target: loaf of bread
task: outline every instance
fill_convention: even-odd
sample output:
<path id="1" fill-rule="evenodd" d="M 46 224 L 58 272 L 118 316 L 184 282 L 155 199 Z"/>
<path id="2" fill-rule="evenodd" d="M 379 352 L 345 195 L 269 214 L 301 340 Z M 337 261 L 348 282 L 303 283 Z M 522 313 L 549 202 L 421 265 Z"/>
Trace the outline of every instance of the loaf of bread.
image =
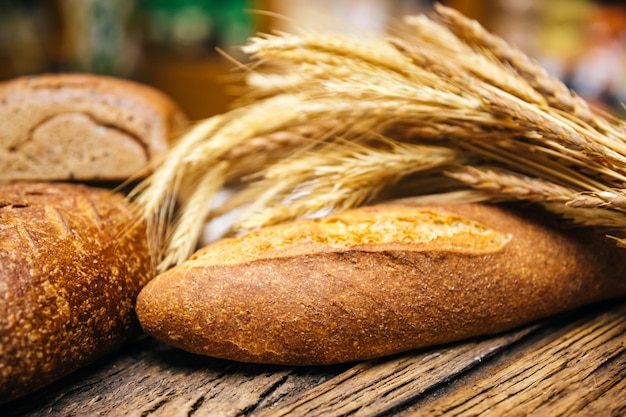
<path id="1" fill-rule="evenodd" d="M 626 293 L 626 256 L 610 242 L 578 230 L 567 232 L 501 207 L 477 204 L 452 204 L 444 206 L 389 205 L 356 209 L 341 214 L 262 229 L 244 236 L 219 241 L 200 250 L 188 260 L 156 277 L 141 291 L 137 303 L 137 314 L 145 333 L 193 353 L 246 362 L 298 365 L 325 364 L 365 360 L 421 347 L 499 332 L 582 305 Z"/>
<path id="2" fill-rule="evenodd" d="M 17 78 L 0 83 L 0 182 L 15 180 L 78 180 L 85 181 L 98 180 L 111 181 L 124 180 L 146 167 L 149 161 L 165 153 L 169 149 L 171 137 L 186 125 L 186 118 L 177 105 L 164 94 L 148 86 L 134 82 L 110 77 L 84 74 L 52 74 Z"/>
<path id="3" fill-rule="evenodd" d="M 123 196 L 106 190 L 70 184 L 25 183 L 0 186 L 0 404 L 33 391 L 81 367 L 119 346 L 140 331 L 134 312 L 134 303 L 139 290 L 153 276 L 144 226 L 129 227 L 132 211 Z"/>

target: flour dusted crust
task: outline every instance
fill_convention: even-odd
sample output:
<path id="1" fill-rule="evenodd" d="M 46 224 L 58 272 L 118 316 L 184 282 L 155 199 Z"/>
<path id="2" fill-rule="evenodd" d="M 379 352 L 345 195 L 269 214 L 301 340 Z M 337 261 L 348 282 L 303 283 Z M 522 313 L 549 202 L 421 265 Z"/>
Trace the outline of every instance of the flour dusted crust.
<path id="1" fill-rule="evenodd" d="M 190 352 L 239 361 L 297 365 L 326 364 L 370 359 L 412 349 L 498 332 L 591 302 L 626 293 L 624 253 L 603 238 L 559 230 L 524 213 L 520 214 L 500 207 L 477 204 L 414 207 L 394 204 L 360 209 L 326 218 L 267 228 L 239 238 L 224 240 L 200 250 L 189 260 L 155 278 L 139 294 L 136 312 L 146 333 Z"/>
<path id="2" fill-rule="evenodd" d="M 152 277 L 144 226 L 129 228 L 132 212 L 131 208 L 122 196 L 106 190 L 68 184 L 29 183 L 0 186 L 0 403 L 28 393 L 73 371 L 119 346 L 139 331 L 134 311 L 134 302 L 139 290 Z"/>
<path id="3" fill-rule="evenodd" d="M 149 161 L 165 153 L 169 149 L 171 137 L 186 125 L 186 118 L 178 106 L 166 95 L 148 86 L 134 82 L 111 77 L 86 74 L 51 74 L 28 77 L 21 77 L 0 83 L 0 181 L 31 180 L 122 180 L 134 175 L 146 167 Z"/>

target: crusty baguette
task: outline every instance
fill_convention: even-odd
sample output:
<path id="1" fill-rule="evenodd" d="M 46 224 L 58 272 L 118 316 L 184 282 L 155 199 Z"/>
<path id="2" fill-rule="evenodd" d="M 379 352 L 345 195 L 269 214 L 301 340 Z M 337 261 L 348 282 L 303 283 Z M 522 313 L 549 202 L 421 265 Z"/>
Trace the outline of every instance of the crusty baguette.
<path id="1" fill-rule="evenodd" d="M 125 180 L 147 166 L 148 162 L 168 151 L 173 134 L 185 126 L 186 118 L 178 106 L 164 94 L 148 86 L 126 80 L 103 76 L 84 74 L 49 74 L 17 78 L 0 83 L 0 181 L 25 180 Z"/>
<path id="2" fill-rule="evenodd" d="M 70 184 L 29 183 L 0 186 L 0 404 L 30 392 L 71 372 L 110 351 L 140 331 L 134 312 L 135 296 L 152 275 L 144 226 L 129 227 L 132 209 L 121 195 L 105 190 Z"/>
<path id="3" fill-rule="evenodd" d="M 440 207 L 393 205 L 364 208 L 325 218 L 266 228 L 238 238 L 219 241 L 198 251 L 191 259 L 156 277 L 139 293 L 136 312 L 146 333 L 190 352 L 238 361 L 294 365 L 325 364 L 369 359 L 429 345 L 438 344 L 501 331 L 584 304 L 626 293 L 626 264 L 623 249 L 579 231 L 565 232 L 499 207 L 476 204 L 463 204 Z"/>

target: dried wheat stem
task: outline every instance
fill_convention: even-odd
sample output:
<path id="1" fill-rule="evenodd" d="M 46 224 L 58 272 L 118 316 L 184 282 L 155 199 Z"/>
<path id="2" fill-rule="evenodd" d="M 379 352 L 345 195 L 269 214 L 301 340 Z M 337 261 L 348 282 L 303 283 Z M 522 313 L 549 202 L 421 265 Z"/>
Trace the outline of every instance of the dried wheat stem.
<path id="1" fill-rule="evenodd" d="M 399 73 L 384 67 L 376 66 L 366 61 L 360 61 L 355 58 L 334 55 L 330 52 L 324 52 L 322 57 L 315 57 L 321 52 L 305 50 L 282 51 L 273 59 L 290 61 L 291 71 L 299 75 L 295 77 L 290 75 L 281 80 L 280 76 L 269 79 L 272 83 L 263 85 L 263 79 L 257 76 L 251 79 L 261 87 L 261 93 L 288 91 L 299 91 L 304 92 L 310 97 L 330 97 L 338 92 L 334 91 L 337 83 L 350 84 L 352 90 L 360 91 L 370 85 L 374 84 L 387 87 L 391 86 L 396 90 L 401 88 L 422 90 L 427 89 L 433 92 L 446 92 L 453 87 L 458 94 L 463 92 L 432 72 L 415 66 L 410 69 L 410 73 Z M 329 63 L 331 59 L 336 62 Z"/>
<path id="2" fill-rule="evenodd" d="M 534 89 L 542 94 L 547 99 L 550 106 L 562 110 L 575 116 L 579 123 L 587 124 L 598 131 L 623 143 L 625 135 L 622 129 L 613 126 L 604 118 L 596 116 L 592 111 L 587 103 L 558 79 L 550 75 L 547 70 L 520 50 L 499 37 L 488 32 L 479 22 L 470 19 L 453 9 L 438 4 L 434 6 L 439 15 L 452 31 L 465 41 L 488 51 L 502 61 L 512 66 Z"/>
<path id="3" fill-rule="evenodd" d="M 472 166 L 462 166 L 452 171 L 448 171 L 447 175 L 475 188 L 480 190 L 487 191 L 496 199 L 517 200 L 521 200 L 535 202 L 560 202 L 564 203 L 572 200 L 575 191 L 566 187 L 538 178 L 534 178 L 523 176 L 513 172 L 500 169 L 481 168 Z"/>
<path id="4" fill-rule="evenodd" d="M 494 114 L 500 114 L 520 124 L 522 130 L 535 131 L 548 140 L 544 141 L 545 146 L 556 146 L 560 150 L 566 152 L 573 152 L 581 158 L 587 158 L 590 162 L 602 158 L 623 158 L 608 152 L 606 148 L 597 143 L 584 133 L 591 134 L 594 138 L 598 133 L 588 132 L 581 132 L 578 126 L 570 124 L 560 119 L 557 115 L 544 111 L 509 94 L 493 87 L 485 85 L 480 87 L 481 96 Z"/>
<path id="5" fill-rule="evenodd" d="M 236 165 L 231 165 L 227 175 L 227 181 L 236 181 L 249 175 L 262 170 L 266 165 L 288 157 L 295 152 L 301 152 L 305 149 L 345 131 L 345 126 L 339 125 L 334 120 L 322 121 L 318 123 L 307 125 L 297 125 L 293 127 L 268 133 L 262 136 L 253 137 L 228 151 L 222 156 L 222 160 L 231 161 L 238 161 Z"/>
<path id="6" fill-rule="evenodd" d="M 609 235 L 608 238 L 612 239 L 616 242 L 616 246 L 622 248 L 626 248 L 626 238 L 621 238 Z"/>
<path id="7" fill-rule="evenodd" d="M 626 189 L 619 189 L 614 188 L 593 192 L 594 191 L 581 192 L 575 195 L 572 201 L 568 202 L 568 206 L 574 208 L 603 208 L 626 211 Z"/>
<path id="8" fill-rule="evenodd" d="M 209 204 L 216 193 L 222 188 L 226 172 L 230 164 L 225 161 L 221 161 L 212 167 L 212 169 L 201 175 L 197 182 L 191 195 L 187 200 L 183 208 L 184 216 L 180 216 L 173 228 L 173 232 L 169 239 L 165 254 L 161 258 L 157 271 L 162 272 L 186 259 L 194 252 L 208 214 L 210 209 Z"/>
<path id="9" fill-rule="evenodd" d="M 303 32 L 296 35 L 284 33 L 279 36 L 271 35 L 250 38 L 247 44 L 242 49 L 245 53 L 256 59 L 261 59 L 276 51 L 314 51 L 329 52 L 333 55 L 349 57 L 372 64 L 377 67 L 383 68 L 402 73 L 410 66 L 406 58 L 382 40 L 372 39 L 365 41 L 346 36 L 335 34 L 316 32 Z"/>
<path id="10" fill-rule="evenodd" d="M 173 218 L 176 204 L 182 185 L 186 180 L 188 169 L 182 162 L 187 154 L 192 153 L 195 147 L 218 128 L 224 120 L 220 115 L 199 123 L 194 126 L 180 138 L 167 156 L 151 175 L 144 180 L 131 191 L 129 198 L 134 200 L 137 206 L 141 208 L 138 221 L 145 221 L 147 228 L 151 253 L 156 260 L 160 259 L 168 232 L 170 219 Z"/>
<path id="11" fill-rule="evenodd" d="M 571 167 L 566 163 L 568 159 L 560 159 L 554 158 L 543 148 L 529 144 L 525 145 L 520 141 L 516 142 L 502 140 L 495 142 L 482 142 L 478 141 L 472 142 L 458 142 L 458 147 L 470 152 L 485 161 L 501 164 L 505 168 L 525 175 L 539 178 L 577 190 L 600 190 L 604 188 L 603 183 L 596 178 L 584 175 L 573 163 Z"/>
<path id="12" fill-rule="evenodd" d="M 488 192 L 491 200 L 519 200 L 540 203 L 548 210 L 557 214 L 580 225 L 599 227 L 615 230 L 626 230 L 626 217 L 622 212 L 611 210 L 620 204 L 622 208 L 626 207 L 626 194 L 617 192 L 593 193 L 578 193 L 572 189 L 537 178 L 523 177 L 516 173 L 470 166 L 463 166 L 447 173 L 452 177 L 479 190 Z M 584 196 L 598 196 L 602 196 L 594 201 L 585 201 Z"/>
<path id="13" fill-rule="evenodd" d="M 559 119 L 590 138 L 600 147 L 604 149 L 603 156 L 606 156 L 606 161 L 602 161 L 605 166 L 610 167 L 619 172 L 626 172 L 625 164 L 626 152 L 626 123 L 615 120 L 610 132 L 603 132 L 596 130 L 591 126 L 583 123 L 570 113 L 558 110 L 553 110 L 552 114 Z"/>
<path id="14" fill-rule="evenodd" d="M 451 8 L 436 4 L 434 9 L 451 30 L 466 42 L 480 47 L 487 50 L 499 59 L 509 64 L 538 91 L 542 93 L 550 102 L 552 106 L 574 113 L 581 119 L 593 125 L 597 118 L 592 113 L 587 103 L 571 91 L 558 79 L 549 75 L 546 69 L 533 60 L 520 50 L 499 37 L 490 33 L 477 21 L 467 18 L 457 11 Z"/>
<path id="15" fill-rule="evenodd" d="M 600 208 L 573 208 L 565 204 L 557 203 L 543 203 L 542 205 L 548 210 L 556 214 L 578 226 L 594 227 L 601 228 L 613 231 L 617 231 L 626 232 L 626 217 L 623 212 Z"/>
<path id="16" fill-rule="evenodd" d="M 269 73 L 251 72 L 245 76 L 246 85 L 252 90 L 248 93 L 255 98 L 270 96 L 279 94 L 289 90 L 297 90 L 303 87 L 312 77 L 299 71 L 298 72 L 280 73 Z"/>
<path id="17" fill-rule="evenodd" d="M 197 146 L 209 136 L 218 129 L 225 119 L 221 116 L 216 116 L 198 123 L 181 137 L 170 151 L 164 160 L 154 173 L 141 183 L 131 192 L 130 197 L 135 199 L 136 203 L 142 207 L 145 214 L 149 216 L 158 211 L 166 199 L 168 194 L 176 193 L 178 189 L 177 185 L 186 174 L 186 167 L 182 166 L 180 162 L 185 159 L 188 154 L 192 154 Z"/>
<path id="18" fill-rule="evenodd" d="M 260 187 L 267 191 L 258 195 L 257 200 L 244 214 L 235 227 L 241 230 L 258 227 L 313 214 L 356 207 L 374 198 L 384 189 L 393 185 L 410 173 L 421 172 L 448 165 L 459 160 L 459 153 L 449 148 L 386 142 L 387 149 L 381 149 L 352 144 L 329 144 L 319 150 L 306 153 L 300 157 L 283 161 L 271 166 L 265 174 Z"/>
<path id="19" fill-rule="evenodd" d="M 486 128 L 475 122 L 471 122 L 463 120 L 457 120 L 460 118 L 449 118 L 446 122 L 435 120 L 423 120 L 418 124 L 405 123 L 408 121 L 401 121 L 389 127 L 384 133 L 388 136 L 400 141 L 413 142 L 413 143 L 431 140 L 444 141 L 450 140 L 455 142 L 455 146 L 460 143 L 472 142 L 489 143 L 501 142 L 505 138 L 514 138 L 519 133 L 503 124 L 491 123 Z"/>
<path id="20" fill-rule="evenodd" d="M 597 160 L 601 159 L 600 165 L 606 160 L 611 161 L 613 165 L 626 166 L 626 160 L 619 152 L 614 152 L 598 143 L 597 132 L 585 130 L 581 127 L 572 124 L 560 117 L 560 113 L 553 114 L 544 110 L 535 104 L 528 103 L 505 90 L 500 89 L 497 85 L 473 81 L 469 78 L 457 77 L 467 91 L 471 91 L 485 102 L 489 108 L 491 114 L 501 116 L 502 123 L 508 120 L 507 124 L 519 124 L 518 131 L 535 133 L 537 139 L 541 139 L 543 144 L 557 152 L 576 160 L 585 165 L 598 164 Z M 439 68 L 438 71 L 453 79 L 456 69 L 448 69 L 446 65 L 436 61 L 430 56 L 400 41 L 392 41 L 392 44 L 419 64 Z M 622 174 L 605 168 L 606 174 L 618 181 L 626 179 Z M 595 141 L 585 136 L 590 134 Z"/>
<path id="21" fill-rule="evenodd" d="M 391 39 L 390 43 L 402 52 L 408 55 L 429 68 L 437 69 L 452 79 L 463 79 L 463 74 L 468 73 L 485 82 L 495 86 L 526 101 L 543 107 L 547 105 L 545 98 L 532 87 L 526 80 L 515 73 L 507 70 L 500 62 L 487 55 L 487 52 L 477 53 L 446 27 L 437 23 L 423 15 L 407 17 L 406 21 L 417 31 L 417 36 L 420 41 L 410 45 L 398 39 Z M 442 55 L 449 55 L 450 59 L 446 60 L 433 58 Z"/>

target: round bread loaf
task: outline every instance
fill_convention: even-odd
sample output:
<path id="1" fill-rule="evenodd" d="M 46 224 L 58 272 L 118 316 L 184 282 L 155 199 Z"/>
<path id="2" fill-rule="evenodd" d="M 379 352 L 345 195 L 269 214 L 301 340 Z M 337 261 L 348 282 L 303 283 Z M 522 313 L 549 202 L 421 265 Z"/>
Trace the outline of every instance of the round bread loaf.
<path id="1" fill-rule="evenodd" d="M 0 186 L 0 404 L 31 392 L 89 363 L 125 342 L 140 330 L 134 312 L 135 300 L 140 288 L 153 276 L 144 226 L 129 227 L 133 212 L 122 195 L 106 190 L 70 184 L 31 183 Z"/>
<path id="2" fill-rule="evenodd" d="M 535 219 L 499 207 L 479 204 L 461 204 L 441 206 L 388 205 L 362 208 L 329 217 L 262 229 L 241 237 L 219 241 L 198 251 L 187 261 L 159 275 L 142 290 L 137 300 L 137 313 L 143 329 L 151 336 L 190 352 L 238 361 L 296 365 L 327 364 L 370 359 L 422 347 L 503 331 L 531 321 L 589 303 L 626 294 L 626 253 L 603 238 L 579 231 L 562 231 Z"/>
<path id="3" fill-rule="evenodd" d="M 0 181 L 21 180 L 90 180 L 124 180 L 147 167 L 148 163 L 168 150 L 172 136 L 187 124 L 186 118 L 178 106 L 163 93 L 143 84 L 111 77 L 86 74 L 48 74 L 16 78 L 0 83 Z"/>

